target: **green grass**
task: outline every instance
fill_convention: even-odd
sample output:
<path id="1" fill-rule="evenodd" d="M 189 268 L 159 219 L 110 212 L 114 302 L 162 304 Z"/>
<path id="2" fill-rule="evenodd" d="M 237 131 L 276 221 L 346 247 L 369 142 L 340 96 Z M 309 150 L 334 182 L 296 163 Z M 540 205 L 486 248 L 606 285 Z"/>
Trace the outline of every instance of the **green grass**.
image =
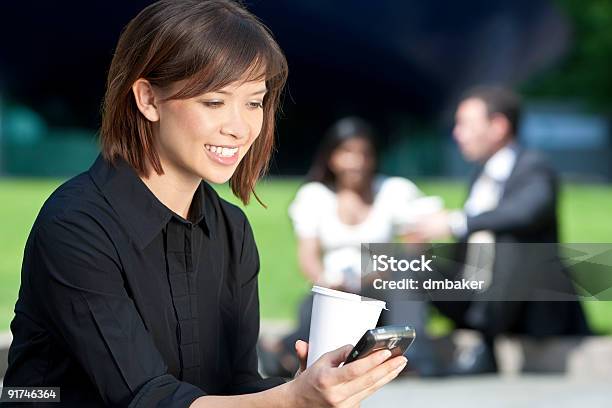
<path id="1" fill-rule="evenodd" d="M 257 193 L 268 206 L 265 210 L 255 201 L 245 209 L 253 227 L 261 258 L 260 290 L 262 318 L 294 318 L 298 302 L 310 287 L 298 271 L 295 250 L 295 240 L 286 210 L 299 185 L 299 180 L 279 179 L 260 183 Z M 19 286 L 19 274 L 23 250 L 28 233 L 39 209 L 50 193 L 60 184 L 61 180 L 21 180 L 5 179 L 0 182 L 0 331 L 7 330 L 13 314 L 13 309 Z M 567 242 L 612 242 L 612 220 L 609 214 L 609 209 L 612 202 L 612 187 L 604 185 L 566 185 L 561 194 L 560 214 L 562 229 L 562 241 Z M 426 181 L 417 183 L 426 193 L 441 196 L 448 207 L 459 207 L 465 196 L 465 186 L 462 182 Z M 612 333 L 612 302 L 585 302 L 589 320 L 595 330 L 602 333 Z M 217 188 L 221 195 L 237 204 L 226 186 Z M 441 322 L 438 327 L 444 326 Z"/>

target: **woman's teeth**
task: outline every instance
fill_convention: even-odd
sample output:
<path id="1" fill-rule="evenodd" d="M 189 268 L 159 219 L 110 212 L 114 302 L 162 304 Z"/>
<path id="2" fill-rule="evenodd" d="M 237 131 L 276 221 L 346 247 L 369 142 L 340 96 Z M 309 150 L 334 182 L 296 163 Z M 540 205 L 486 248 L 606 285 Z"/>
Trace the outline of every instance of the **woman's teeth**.
<path id="1" fill-rule="evenodd" d="M 208 150 L 220 156 L 226 157 L 230 157 L 234 155 L 238 150 L 238 148 L 230 148 L 218 146 L 215 146 L 206 144 L 205 147 Z"/>

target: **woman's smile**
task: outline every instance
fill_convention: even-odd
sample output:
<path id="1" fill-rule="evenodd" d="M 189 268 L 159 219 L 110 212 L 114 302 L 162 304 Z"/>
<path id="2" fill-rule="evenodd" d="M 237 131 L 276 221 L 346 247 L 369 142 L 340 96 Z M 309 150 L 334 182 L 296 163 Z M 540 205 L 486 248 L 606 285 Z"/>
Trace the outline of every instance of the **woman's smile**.
<path id="1" fill-rule="evenodd" d="M 205 146 L 205 150 L 208 156 L 216 163 L 224 165 L 234 165 L 238 160 L 240 156 L 240 146 L 218 146 L 207 144 Z"/>

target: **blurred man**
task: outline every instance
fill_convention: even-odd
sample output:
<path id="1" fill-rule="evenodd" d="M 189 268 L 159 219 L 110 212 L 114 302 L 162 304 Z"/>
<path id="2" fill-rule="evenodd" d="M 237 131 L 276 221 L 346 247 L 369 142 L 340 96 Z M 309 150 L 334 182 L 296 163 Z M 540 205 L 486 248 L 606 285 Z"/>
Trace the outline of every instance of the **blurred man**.
<path id="1" fill-rule="evenodd" d="M 483 336 L 483 344 L 457 360 L 451 368 L 452 374 L 472 374 L 498 371 L 492 347 L 494 336 L 503 333 L 519 333 L 537 336 L 584 334 L 588 331 L 580 304 L 574 301 L 536 302 L 502 301 L 528 295 L 534 280 L 549 280 L 554 289 L 566 293 L 574 293 L 570 280 L 560 282 L 562 266 L 559 261 L 557 271 L 549 275 L 540 266 L 530 262 L 541 246 L 523 244 L 528 243 L 558 243 L 556 206 L 557 202 L 557 184 L 555 174 L 542 157 L 519 146 L 516 137 L 520 113 L 520 101 L 517 95 L 506 89 L 495 87 L 480 87 L 466 94 L 457 108 L 454 137 L 464 158 L 480 165 L 476 176 L 470 184 L 468 197 L 462 209 L 457 211 L 445 211 L 424 220 L 418 225 L 415 235 L 422 242 L 454 236 L 465 247 L 464 260 L 466 265 L 478 264 L 477 271 L 499 301 L 478 301 L 478 296 L 466 302 L 439 302 L 435 305 L 460 327 L 478 330 Z"/>

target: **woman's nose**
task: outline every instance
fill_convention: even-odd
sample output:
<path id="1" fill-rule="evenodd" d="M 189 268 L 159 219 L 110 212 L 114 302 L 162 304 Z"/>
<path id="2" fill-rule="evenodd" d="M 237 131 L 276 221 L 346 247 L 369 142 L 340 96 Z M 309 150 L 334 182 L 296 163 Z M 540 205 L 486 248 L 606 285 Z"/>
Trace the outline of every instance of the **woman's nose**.
<path id="1" fill-rule="evenodd" d="M 365 164 L 366 158 L 363 154 L 353 153 L 346 156 L 345 164 L 348 168 L 357 170 L 362 168 Z"/>
<path id="2" fill-rule="evenodd" d="M 248 121 L 246 120 L 242 111 L 239 107 L 232 107 L 234 108 L 228 109 L 228 113 L 223 126 L 221 130 L 224 134 L 230 135 L 238 139 L 246 138 L 249 134 L 249 129 L 250 129 Z"/>

